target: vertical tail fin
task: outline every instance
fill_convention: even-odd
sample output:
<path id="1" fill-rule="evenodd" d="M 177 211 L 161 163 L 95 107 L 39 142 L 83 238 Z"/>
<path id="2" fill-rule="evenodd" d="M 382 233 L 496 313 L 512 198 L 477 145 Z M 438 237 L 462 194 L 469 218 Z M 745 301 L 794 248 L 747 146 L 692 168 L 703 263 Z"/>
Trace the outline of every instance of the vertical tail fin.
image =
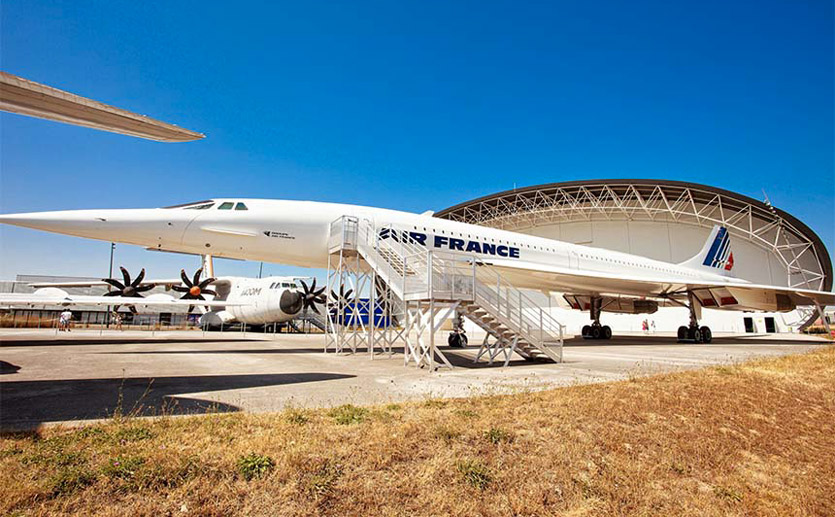
<path id="1" fill-rule="evenodd" d="M 693 257 L 679 264 L 679 265 L 690 268 L 725 275 L 730 275 L 734 264 L 734 258 L 731 249 L 730 235 L 725 227 L 716 225 L 709 236 L 700 252 Z"/>

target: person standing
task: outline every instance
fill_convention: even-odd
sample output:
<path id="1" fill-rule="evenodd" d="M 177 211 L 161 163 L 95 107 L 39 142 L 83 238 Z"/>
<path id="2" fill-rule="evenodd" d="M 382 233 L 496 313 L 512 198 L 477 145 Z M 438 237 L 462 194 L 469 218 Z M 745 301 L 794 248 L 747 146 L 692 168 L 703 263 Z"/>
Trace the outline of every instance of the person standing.
<path id="1" fill-rule="evenodd" d="M 122 329 L 122 319 L 119 313 L 115 311 L 114 311 L 112 315 L 112 323 L 115 328 L 121 331 Z"/>
<path id="2" fill-rule="evenodd" d="M 69 332 L 70 330 L 70 325 L 72 317 L 72 313 L 69 309 L 65 309 L 64 311 L 60 313 L 59 320 L 59 330 L 63 330 Z"/>

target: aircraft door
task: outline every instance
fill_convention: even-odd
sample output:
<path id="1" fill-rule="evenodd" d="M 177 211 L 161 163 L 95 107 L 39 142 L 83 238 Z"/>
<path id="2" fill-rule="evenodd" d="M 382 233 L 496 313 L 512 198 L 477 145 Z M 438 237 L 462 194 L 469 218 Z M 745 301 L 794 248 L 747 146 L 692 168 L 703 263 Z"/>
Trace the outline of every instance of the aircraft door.
<path id="1" fill-rule="evenodd" d="M 569 268 L 575 269 L 579 269 L 579 258 L 578 253 L 572 250 L 570 251 L 569 252 Z"/>

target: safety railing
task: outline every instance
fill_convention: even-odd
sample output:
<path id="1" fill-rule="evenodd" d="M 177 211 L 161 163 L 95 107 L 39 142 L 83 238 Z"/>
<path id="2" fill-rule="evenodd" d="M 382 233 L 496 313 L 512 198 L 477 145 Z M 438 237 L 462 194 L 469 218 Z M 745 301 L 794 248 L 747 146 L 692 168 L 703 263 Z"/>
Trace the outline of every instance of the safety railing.
<path id="1" fill-rule="evenodd" d="M 564 327 L 522 291 L 511 284 L 497 271 L 489 266 L 479 264 L 476 257 L 428 249 L 407 232 L 390 226 L 377 228 L 369 221 L 344 216 L 331 225 L 331 246 L 338 245 L 341 238 L 344 246 L 353 246 L 392 289 L 399 298 L 405 301 L 433 300 L 473 302 L 498 320 L 508 329 L 555 360 L 560 360 L 553 351 L 548 350 L 549 345 L 562 345 Z"/>
<path id="2" fill-rule="evenodd" d="M 488 266 L 477 268 L 477 274 L 475 303 L 492 314 L 501 318 L 501 322 L 511 330 L 518 334 L 531 344 L 562 343 L 564 336 L 564 326 L 555 319 L 522 291 L 509 283 L 496 271 Z"/>

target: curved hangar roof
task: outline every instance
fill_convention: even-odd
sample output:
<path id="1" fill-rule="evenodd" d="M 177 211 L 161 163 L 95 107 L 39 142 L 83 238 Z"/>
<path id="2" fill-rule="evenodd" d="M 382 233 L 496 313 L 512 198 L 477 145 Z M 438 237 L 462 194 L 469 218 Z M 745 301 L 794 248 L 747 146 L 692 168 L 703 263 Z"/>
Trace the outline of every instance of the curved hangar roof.
<path id="1" fill-rule="evenodd" d="M 616 179 L 565 182 L 534 186 L 494 194 L 456 205 L 436 213 L 436 217 L 516 231 L 570 242 L 626 252 L 672 262 L 683 261 L 698 253 L 714 224 L 726 225 L 731 235 L 737 276 L 754 282 L 830 291 L 832 287 L 832 265 L 828 251 L 818 236 L 807 226 L 791 215 L 766 203 L 723 189 L 693 183 L 659 180 Z"/>

